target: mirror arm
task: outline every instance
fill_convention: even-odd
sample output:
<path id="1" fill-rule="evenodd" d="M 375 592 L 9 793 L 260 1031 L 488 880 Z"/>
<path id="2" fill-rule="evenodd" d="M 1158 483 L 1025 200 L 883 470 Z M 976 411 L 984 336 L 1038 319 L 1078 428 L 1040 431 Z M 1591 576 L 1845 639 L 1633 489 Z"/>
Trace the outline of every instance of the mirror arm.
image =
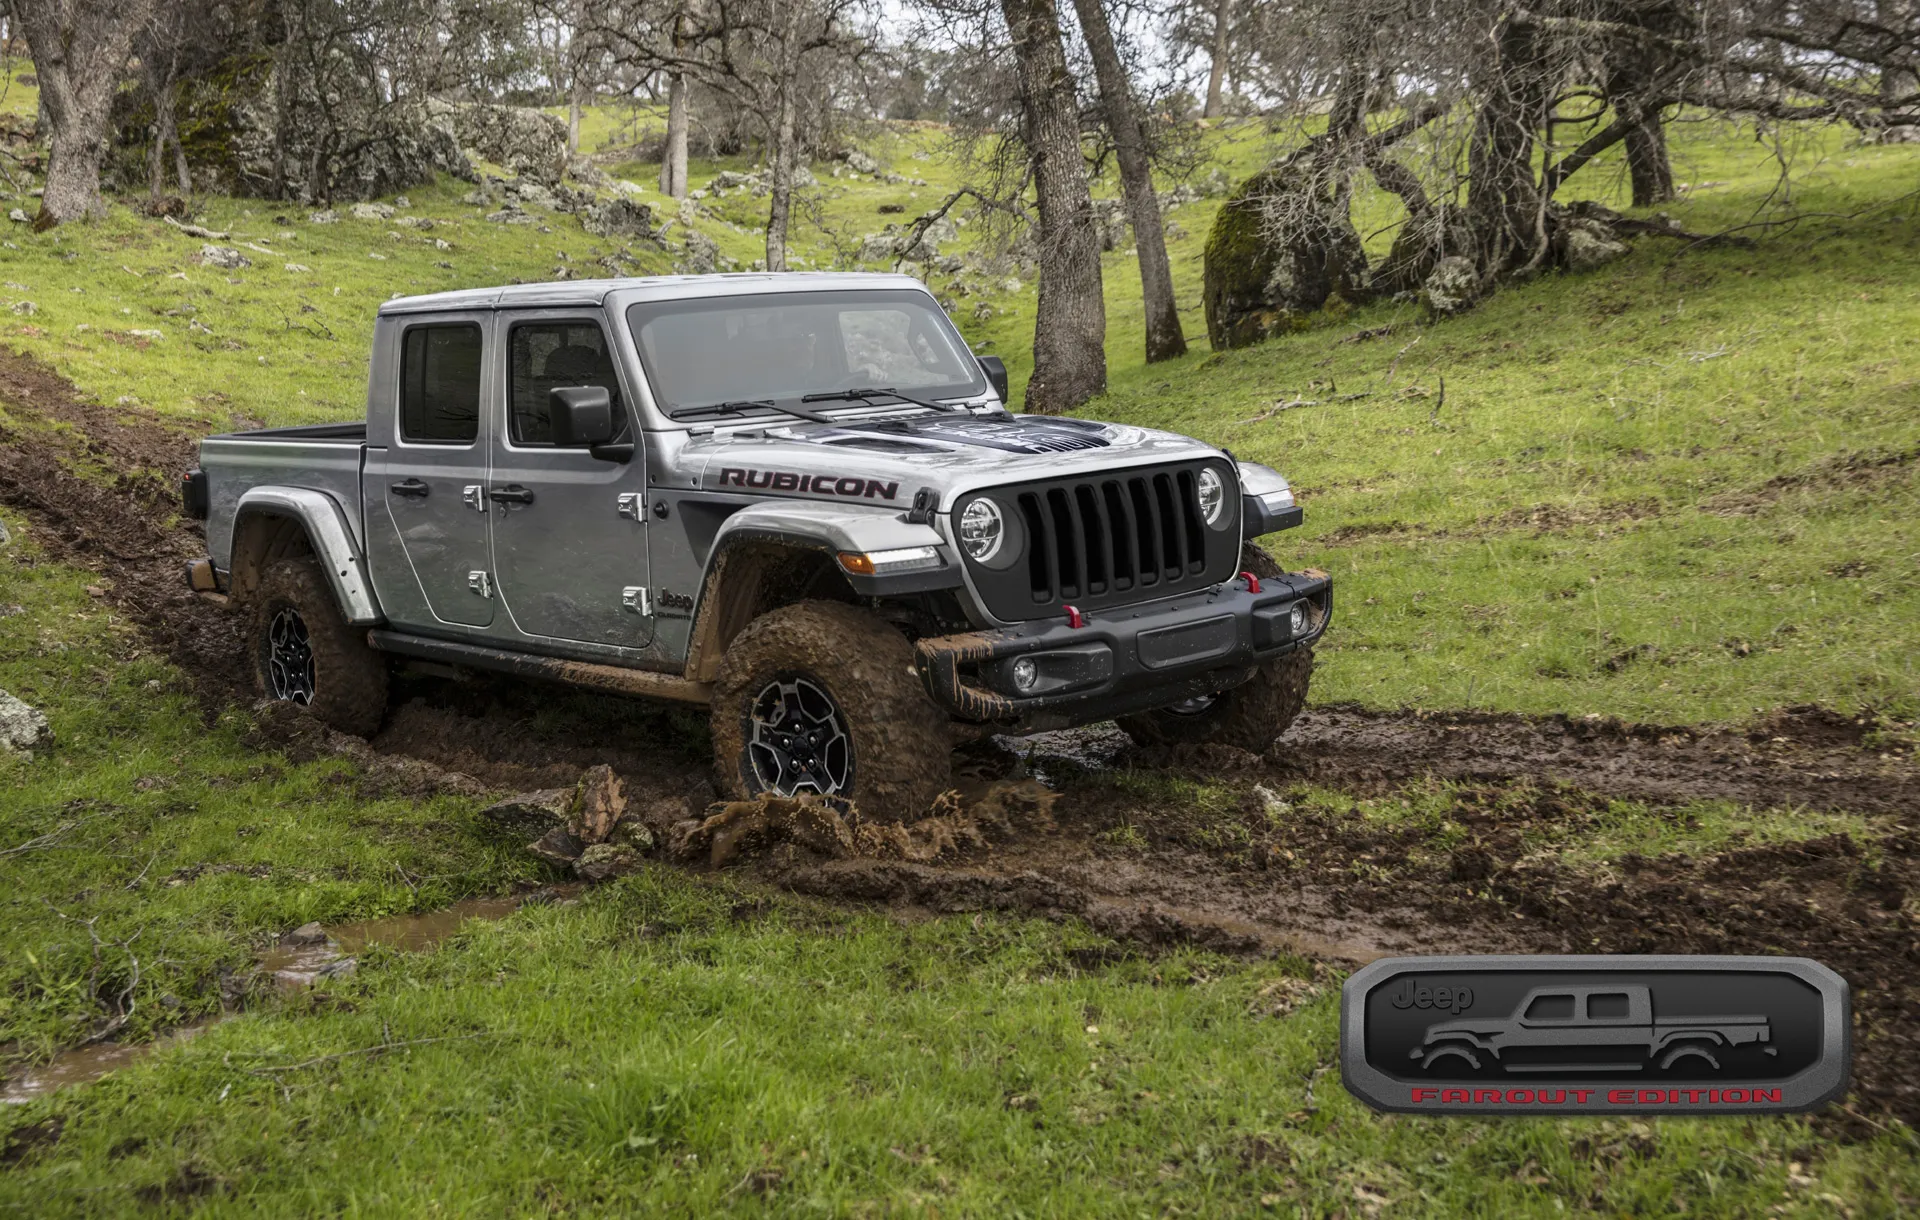
<path id="1" fill-rule="evenodd" d="M 637 448 L 633 442 L 608 442 L 589 446 L 589 453 L 595 459 L 623 464 L 631 463 Z"/>

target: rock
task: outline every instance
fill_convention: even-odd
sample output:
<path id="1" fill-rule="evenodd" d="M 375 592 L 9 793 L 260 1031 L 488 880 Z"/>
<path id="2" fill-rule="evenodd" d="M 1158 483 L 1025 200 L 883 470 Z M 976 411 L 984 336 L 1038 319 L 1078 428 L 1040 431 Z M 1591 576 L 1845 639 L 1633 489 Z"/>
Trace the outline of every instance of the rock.
<path id="1" fill-rule="evenodd" d="M 524 180 L 509 185 L 509 189 L 524 205 L 553 210 L 558 207 L 559 201 L 552 189 L 538 181 Z"/>
<path id="2" fill-rule="evenodd" d="M 643 866 L 642 858 L 633 847 L 619 843 L 598 843 L 586 848 L 573 865 L 575 872 L 583 881 L 596 883 L 636 871 Z"/>
<path id="3" fill-rule="evenodd" d="M 718 242 L 690 227 L 686 230 L 684 241 L 685 258 L 683 264 L 686 271 L 692 274 L 704 274 L 714 272 L 719 256 Z"/>
<path id="4" fill-rule="evenodd" d="M 736 189 L 744 187 L 751 188 L 759 185 L 761 180 L 759 175 L 751 172 L 729 171 L 721 171 L 709 182 L 709 189 L 715 192 Z"/>
<path id="5" fill-rule="evenodd" d="M 1353 302 L 1371 296 L 1366 255 L 1343 202 L 1332 199 L 1287 158 L 1246 180 L 1218 211 L 1205 248 L 1204 299 L 1210 344 L 1216 349 L 1241 347 L 1306 327 L 1308 316 L 1336 297 Z"/>
<path id="6" fill-rule="evenodd" d="M 611 841 L 625 845 L 643 854 L 652 851 L 656 842 L 656 837 L 652 829 L 642 820 L 630 817 L 616 825 Z"/>
<path id="7" fill-rule="evenodd" d="M 308 273 L 312 270 L 309 266 L 298 263 L 288 263 L 283 266 L 285 271 L 295 273 Z M 207 330 L 203 326 L 201 330 Z"/>
<path id="8" fill-rule="evenodd" d="M 1434 313 L 1442 315 L 1456 314 L 1468 308 L 1477 300 L 1480 286 L 1478 272 L 1473 261 L 1463 256 L 1451 255 L 1439 260 L 1422 285 L 1421 298 Z"/>
<path id="9" fill-rule="evenodd" d="M 622 783 L 611 767 L 601 764 L 588 769 L 579 781 L 578 793 L 573 805 L 574 813 L 569 825 L 575 836 L 588 845 L 602 843 L 609 838 L 615 826 L 627 812 L 627 801 Z"/>
<path id="10" fill-rule="evenodd" d="M 31 219 L 25 211 L 19 208 L 9 209 L 8 218 L 11 222 L 18 223 L 29 223 Z"/>
<path id="11" fill-rule="evenodd" d="M 480 810 L 479 817 L 516 834 L 542 835 L 556 826 L 566 826 L 571 815 L 576 793 L 576 788 L 557 788 L 517 794 Z"/>
<path id="12" fill-rule="evenodd" d="M 510 205 L 500 210 L 489 214 L 484 219 L 493 223 L 519 225 L 532 225 L 538 223 L 537 218 L 523 211 L 516 205 Z"/>
<path id="13" fill-rule="evenodd" d="M 1374 271 L 1373 283 L 1377 291 L 1388 294 L 1419 291 L 1441 259 L 1450 255 L 1470 255 L 1475 248 L 1473 233 L 1452 209 L 1441 207 L 1405 222 L 1396 236 L 1390 252 Z"/>
<path id="14" fill-rule="evenodd" d="M 11 313 L 21 316 L 33 316 L 37 311 L 37 304 L 30 300 L 21 300 L 10 303 L 9 309 Z"/>
<path id="15" fill-rule="evenodd" d="M 402 194 L 394 198 L 393 206 L 397 208 L 410 208 L 411 204 L 410 200 L 406 195 Z"/>
<path id="16" fill-rule="evenodd" d="M 24 753 L 30 756 L 32 751 L 49 747 L 53 744 L 53 732 L 44 714 L 4 690 L 0 690 L 0 754 Z"/>
<path id="17" fill-rule="evenodd" d="M 878 162 L 873 158 L 859 149 L 848 149 L 843 159 L 848 168 L 856 172 L 870 175 L 879 173 L 881 168 Z"/>
<path id="18" fill-rule="evenodd" d="M 897 203 L 881 203 L 876 209 L 879 214 L 898 214 L 903 213 L 905 209 L 904 204 Z"/>
<path id="19" fill-rule="evenodd" d="M 0 548 L 4 548 L 11 543 L 12 539 L 10 532 L 4 522 L 0 522 Z M 5 613 L 0 613 L 0 617 L 7 617 Z"/>
<path id="20" fill-rule="evenodd" d="M 648 237 L 653 231 L 653 208 L 624 196 L 619 196 L 589 206 L 583 219 L 583 226 L 588 233 L 603 237 L 620 236 Z"/>
<path id="21" fill-rule="evenodd" d="M 1587 227 L 1578 226 L 1568 228 L 1564 235 L 1564 258 L 1567 269 L 1576 272 L 1592 270 L 1625 256 L 1629 252 L 1626 245 L 1607 236 L 1601 236 Z"/>
<path id="22" fill-rule="evenodd" d="M 209 244 L 203 245 L 198 260 L 204 264 L 227 269 L 241 269 L 251 266 L 251 260 L 234 248 Z"/>
<path id="23" fill-rule="evenodd" d="M 317 225 L 338 223 L 339 217 L 335 212 L 329 209 L 315 212 L 309 214 L 309 223 Z"/>
<path id="24" fill-rule="evenodd" d="M 565 826 L 555 826 L 539 839 L 527 845 L 527 850 L 533 854 L 558 865 L 569 866 L 582 855 L 586 848 Z"/>
<path id="25" fill-rule="evenodd" d="M 434 226 L 434 222 L 430 218 L 415 216 L 405 216 L 395 218 L 394 223 L 401 226 L 421 231 L 430 231 Z"/>
<path id="26" fill-rule="evenodd" d="M 551 185 L 559 183 L 569 164 L 566 123 L 558 117 L 536 109 L 483 103 L 455 103 L 434 99 L 427 103 L 428 113 L 449 123 L 461 148 L 512 172 Z"/>
<path id="27" fill-rule="evenodd" d="M 396 211 L 392 206 L 382 203 L 356 203 L 349 210 L 351 216 L 356 219 L 377 221 L 391 219 Z"/>
<path id="28" fill-rule="evenodd" d="M 284 934 L 280 939 L 280 944 L 285 947 L 315 946 L 327 943 L 328 936 L 323 926 L 317 922 L 310 922 Z"/>

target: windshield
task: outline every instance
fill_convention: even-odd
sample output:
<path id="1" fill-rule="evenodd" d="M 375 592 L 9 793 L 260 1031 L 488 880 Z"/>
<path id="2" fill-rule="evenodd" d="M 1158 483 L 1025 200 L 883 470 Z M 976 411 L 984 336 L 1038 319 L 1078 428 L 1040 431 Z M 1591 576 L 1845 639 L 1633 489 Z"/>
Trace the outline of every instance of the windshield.
<path id="1" fill-rule="evenodd" d="M 920 397 L 961 398 L 986 391 L 978 364 L 930 295 L 909 289 L 869 289 L 642 302 L 631 307 L 627 317 L 658 406 L 669 415 L 728 404 L 735 409 L 750 409 L 757 403 L 798 402 L 804 395 L 853 388 L 889 388 Z"/>

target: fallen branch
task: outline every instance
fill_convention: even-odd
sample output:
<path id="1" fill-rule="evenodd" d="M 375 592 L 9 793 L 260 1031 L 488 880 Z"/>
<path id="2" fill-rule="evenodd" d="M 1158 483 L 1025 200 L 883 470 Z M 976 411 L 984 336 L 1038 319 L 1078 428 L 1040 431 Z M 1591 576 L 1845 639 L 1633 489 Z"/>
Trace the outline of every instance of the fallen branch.
<path id="1" fill-rule="evenodd" d="M 185 235 L 205 240 L 223 240 L 231 237 L 231 231 L 214 231 L 196 224 L 183 224 L 175 220 L 170 215 L 163 217 L 165 223 L 179 230 Z"/>
<path id="2" fill-rule="evenodd" d="M 1321 405 L 1321 400 L 1309 400 L 1296 398 L 1291 400 L 1277 403 L 1260 415 L 1241 421 L 1244 424 L 1262 422 L 1279 413 L 1289 410 Z"/>
<path id="3" fill-rule="evenodd" d="M 500 1036 L 497 1031 L 484 1031 L 467 1035 L 423 1038 L 396 1042 L 385 1040 L 373 1046 L 319 1056 L 296 1063 L 245 1069 L 252 1074 L 263 1075 L 301 1070 L 327 1062 L 342 1060 L 360 1055 L 375 1054 L 393 1050 L 436 1043 L 467 1041 Z"/>
<path id="4" fill-rule="evenodd" d="M 62 837 L 99 815 L 92 814 L 85 817 L 63 823 L 51 830 L 24 841 L 12 847 L 0 850 L 0 859 L 50 847 L 56 845 Z"/>

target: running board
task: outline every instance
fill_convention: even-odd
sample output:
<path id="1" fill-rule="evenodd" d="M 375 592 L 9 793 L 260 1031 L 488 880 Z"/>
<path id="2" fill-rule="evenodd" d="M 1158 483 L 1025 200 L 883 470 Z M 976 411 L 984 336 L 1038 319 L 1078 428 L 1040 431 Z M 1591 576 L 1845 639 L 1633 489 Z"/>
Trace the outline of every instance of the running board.
<path id="1" fill-rule="evenodd" d="M 368 642 L 377 649 L 398 655 L 504 673 L 598 691 L 705 705 L 711 704 L 713 686 L 677 675 L 590 662 L 546 657 L 377 629 L 368 632 Z"/>

